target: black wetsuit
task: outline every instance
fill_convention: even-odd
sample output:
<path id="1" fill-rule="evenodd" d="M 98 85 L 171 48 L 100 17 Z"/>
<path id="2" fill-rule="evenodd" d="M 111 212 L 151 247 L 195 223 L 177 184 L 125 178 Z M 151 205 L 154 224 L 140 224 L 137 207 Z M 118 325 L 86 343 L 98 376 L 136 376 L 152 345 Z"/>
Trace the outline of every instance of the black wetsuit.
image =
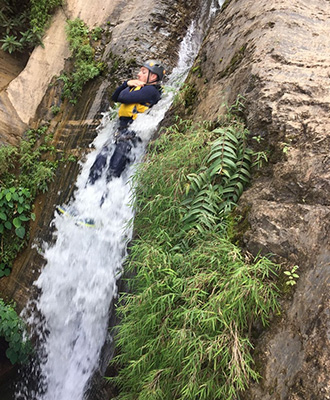
<path id="1" fill-rule="evenodd" d="M 112 100 L 128 106 L 122 106 L 119 110 L 119 123 L 118 134 L 115 142 L 116 146 L 113 154 L 110 160 L 106 176 L 108 181 L 113 177 L 119 177 L 125 168 L 127 163 L 131 161 L 129 155 L 131 150 L 141 139 L 137 137 L 134 131 L 129 130 L 129 126 L 136 117 L 138 113 L 144 112 L 158 102 L 161 96 L 161 89 L 160 85 L 147 85 L 140 88 L 129 87 L 125 81 L 123 84 L 116 89 L 112 96 Z M 97 156 L 95 161 L 90 170 L 88 182 L 92 184 L 102 175 L 102 171 L 106 167 L 109 150 L 109 146 L 104 146 L 101 151 Z"/>

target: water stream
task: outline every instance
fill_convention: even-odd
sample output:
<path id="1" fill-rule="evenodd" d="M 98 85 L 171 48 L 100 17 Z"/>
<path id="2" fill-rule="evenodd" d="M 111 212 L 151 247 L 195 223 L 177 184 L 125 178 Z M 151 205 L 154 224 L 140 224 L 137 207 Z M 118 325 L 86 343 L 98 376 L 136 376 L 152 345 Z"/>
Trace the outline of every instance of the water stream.
<path id="1" fill-rule="evenodd" d="M 35 284 L 40 291 L 40 297 L 35 301 L 31 301 L 35 309 L 28 319 L 28 323 L 33 326 L 41 344 L 39 349 L 38 382 L 37 388 L 32 389 L 27 380 L 19 384 L 15 396 L 16 400 L 82 400 L 89 380 L 98 366 L 101 350 L 106 340 L 110 305 L 117 292 L 117 281 L 122 271 L 122 266 L 126 256 L 126 246 L 132 235 L 132 222 L 134 214 L 131 204 L 134 193 L 130 179 L 142 157 L 147 145 L 172 102 L 175 90 L 182 84 L 197 54 L 203 35 L 204 25 L 193 22 L 181 44 L 178 64 L 165 84 L 167 88 L 160 102 L 146 114 L 139 115 L 132 125 L 132 129 L 141 137 L 142 143 L 135 151 L 136 162 L 128 167 L 120 177 L 113 179 L 107 184 L 104 175 L 93 185 L 86 185 L 89 170 L 102 146 L 107 142 L 113 141 L 117 121 L 110 118 L 111 112 L 105 114 L 93 144 L 94 149 L 81 166 L 81 172 L 76 183 L 77 188 L 70 203 L 64 206 L 80 217 L 57 214 L 52 222 L 55 226 L 55 244 L 45 244 L 43 254 L 46 264 Z M 221 2 L 213 1 L 206 14 L 209 19 Z M 83 218 L 93 219 L 95 227 L 87 227 L 80 223 Z M 101 208 L 100 201 L 105 192 L 107 195 Z"/>

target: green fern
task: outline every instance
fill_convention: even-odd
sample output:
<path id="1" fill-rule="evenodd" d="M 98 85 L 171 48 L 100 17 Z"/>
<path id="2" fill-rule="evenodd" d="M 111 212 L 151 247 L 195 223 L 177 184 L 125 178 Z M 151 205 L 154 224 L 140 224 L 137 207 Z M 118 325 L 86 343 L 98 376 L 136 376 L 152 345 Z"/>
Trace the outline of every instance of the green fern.
<path id="1" fill-rule="evenodd" d="M 246 147 L 246 131 L 241 125 L 237 125 L 229 127 L 215 129 L 212 133 L 219 137 L 211 144 L 210 152 L 205 162 L 198 172 L 187 176 L 189 183 L 187 186 L 187 196 L 182 204 L 184 211 L 184 216 L 181 218 L 184 225 L 184 230 L 189 230 L 194 227 L 201 231 L 206 228 L 209 229 L 216 226 L 222 220 L 224 216 L 231 212 L 237 203 L 246 185 L 250 181 L 251 175 L 251 159 L 252 151 Z"/>
<path id="2" fill-rule="evenodd" d="M 216 225 L 218 220 L 217 215 L 218 211 L 217 204 L 222 201 L 218 190 L 217 186 L 213 186 L 212 184 L 208 184 L 199 190 L 194 197 L 189 197 L 183 201 L 183 206 L 187 207 L 188 211 L 182 219 L 185 225 L 185 230 L 195 228 L 202 232 L 206 227 L 211 230 Z"/>

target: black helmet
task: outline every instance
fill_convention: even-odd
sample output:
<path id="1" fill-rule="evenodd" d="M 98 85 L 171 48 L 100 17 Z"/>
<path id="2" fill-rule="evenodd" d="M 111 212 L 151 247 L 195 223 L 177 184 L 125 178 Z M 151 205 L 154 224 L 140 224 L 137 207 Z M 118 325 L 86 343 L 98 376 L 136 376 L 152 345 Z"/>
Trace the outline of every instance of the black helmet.
<path id="1" fill-rule="evenodd" d="M 148 61 L 144 62 L 143 66 L 153 73 L 157 74 L 159 81 L 161 81 L 162 80 L 165 73 L 165 69 L 164 68 L 159 61 L 153 60 L 146 60 Z"/>

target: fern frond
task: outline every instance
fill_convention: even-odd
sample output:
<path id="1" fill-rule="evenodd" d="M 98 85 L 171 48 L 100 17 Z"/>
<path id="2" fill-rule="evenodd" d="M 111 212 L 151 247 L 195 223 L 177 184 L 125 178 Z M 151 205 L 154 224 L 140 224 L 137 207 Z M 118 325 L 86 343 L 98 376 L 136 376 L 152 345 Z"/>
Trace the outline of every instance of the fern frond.
<path id="1" fill-rule="evenodd" d="M 205 187 L 199 192 L 198 192 L 194 198 L 186 199 L 187 200 L 181 204 L 186 207 L 186 214 L 182 217 L 183 229 L 188 230 L 194 227 L 201 231 L 206 228 L 211 229 L 218 221 L 218 209 L 217 204 L 222 201 L 216 188 L 210 184 Z"/>
<path id="2" fill-rule="evenodd" d="M 222 218 L 233 210 L 243 192 L 245 186 L 249 183 L 251 176 L 251 152 L 246 146 L 246 131 L 239 126 L 218 128 L 213 131 L 218 137 L 212 142 L 209 155 L 206 159 L 206 165 L 203 165 L 198 172 L 187 176 L 189 183 L 189 189 L 186 199 L 182 202 L 183 212 L 182 222 L 184 231 L 193 227 L 200 231 L 206 228 L 210 229 L 219 223 Z"/>
<path id="3" fill-rule="evenodd" d="M 209 172 L 206 170 L 202 170 L 197 174 L 193 173 L 188 175 L 187 178 L 190 182 L 190 189 L 196 192 L 202 189 L 209 181 L 209 175 L 208 177 Z"/>

